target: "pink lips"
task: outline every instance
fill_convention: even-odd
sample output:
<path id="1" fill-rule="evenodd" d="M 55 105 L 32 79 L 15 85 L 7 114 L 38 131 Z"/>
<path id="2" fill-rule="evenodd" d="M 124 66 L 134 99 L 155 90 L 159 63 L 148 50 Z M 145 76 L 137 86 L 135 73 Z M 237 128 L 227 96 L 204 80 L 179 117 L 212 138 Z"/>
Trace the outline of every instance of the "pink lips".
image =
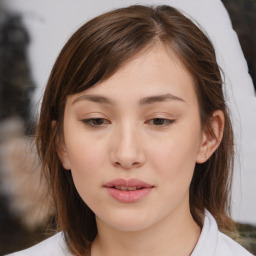
<path id="1" fill-rule="evenodd" d="M 140 200 L 151 192 L 154 187 L 155 186 L 146 183 L 140 180 L 136 179 L 124 180 L 126 179 L 116 179 L 104 185 L 110 195 L 115 199 L 120 202 L 125 203 L 129 203 L 136 202 Z"/>

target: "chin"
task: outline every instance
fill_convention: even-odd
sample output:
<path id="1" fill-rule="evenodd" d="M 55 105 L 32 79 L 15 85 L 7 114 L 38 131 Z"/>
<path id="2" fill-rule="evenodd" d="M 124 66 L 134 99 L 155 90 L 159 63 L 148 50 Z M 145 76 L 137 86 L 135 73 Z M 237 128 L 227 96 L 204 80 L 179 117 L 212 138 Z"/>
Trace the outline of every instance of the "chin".
<path id="1" fill-rule="evenodd" d="M 99 218 L 101 222 L 103 222 L 110 227 L 116 230 L 123 231 L 138 231 L 146 229 L 152 225 L 153 225 L 154 221 L 149 219 L 145 214 L 141 213 L 130 213 L 130 214 L 126 212 L 127 213 L 122 214 L 120 213 L 111 215 L 111 218 L 105 218 L 107 217 L 102 218 L 98 217 Z"/>

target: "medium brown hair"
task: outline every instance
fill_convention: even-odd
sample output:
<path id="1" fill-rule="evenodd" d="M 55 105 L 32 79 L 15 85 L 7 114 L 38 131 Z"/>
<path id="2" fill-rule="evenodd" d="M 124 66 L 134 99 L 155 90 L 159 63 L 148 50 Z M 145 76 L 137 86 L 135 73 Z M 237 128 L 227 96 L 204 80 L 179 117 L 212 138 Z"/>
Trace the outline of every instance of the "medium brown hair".
<path id="1" fill-rule="evenodd" d="M 199 105 L 202 128 L 212 133 L 210 123 L 212 115 L 215 110 L 222 110 L 225 117 L 225 122 L 223 138 L 218 148 L 207 162 L 200 164 L 196 164 L 192 181 L 190 187 L 190 207 L 193 218 L 202 227 L 202 216 L 205 208 L 211 212 L 222 230 L 231 230 L 232 222 L 228 216 L 230 191 L 233 166 L 233 133 L 223 94 L 221 73 L 217 63 L 214 49 L 209 39 L 196 25 L 177 10 L 169 6 L 159 6 L 151 7 L 137 5 L 112 11 L 95 18 L 85 24 L 72 35 L 60 53 L 53 67 L 43 98 L 39 123 L 37 130 L 37 146 L 42 162 L 43 171 L 48 181 L 55 204 L 59 229 L 64 231 L 66 241 L 70 251 L 78 255 L 83 255 L 90 252 L 90 245 L 97 233 L 97 229 L 94 214 L 83 201 L 78 194 L 74 185 L 70 171 L 65 171 L 57 154 L 56 143 L 63 133 L 63 118 L 67 96 L 81 92 L 108 78 L 136 55 L 148 47 L 152 47 L 158 43 L 162 43 L 175 54 L 193 78 Z M 52 128 L 51 124 L 54 119 L 57 124 Z"/>

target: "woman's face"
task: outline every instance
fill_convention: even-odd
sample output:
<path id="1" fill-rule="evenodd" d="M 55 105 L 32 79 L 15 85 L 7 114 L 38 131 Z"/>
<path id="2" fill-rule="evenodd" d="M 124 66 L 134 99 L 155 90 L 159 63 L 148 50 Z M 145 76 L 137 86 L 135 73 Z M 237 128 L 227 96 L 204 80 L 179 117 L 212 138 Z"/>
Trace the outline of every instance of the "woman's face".
<path id="1" fill-rule="evenodd" d="M 168 53 L 163 46 L 158 46 L 140 55 L 129 62 L 118 71 L 110 78 L 81 93 L 69 96 L 67 100 L 64 117 L 64 144 L 60 153 L 64 167 L 71 170 L 72 176 L 77 190 L 83 200 L 95 214 L 98 225 L 101 223 L 115 229 L 122 230 L 142 230 L 163 221 L 182 215 L 189 215 L 189 188 L 196 162 L 201 162 L 204 157 L 203 146 L 204 137 L 200 124 L 199 108 L 192 78 L 175 57 Z"/>

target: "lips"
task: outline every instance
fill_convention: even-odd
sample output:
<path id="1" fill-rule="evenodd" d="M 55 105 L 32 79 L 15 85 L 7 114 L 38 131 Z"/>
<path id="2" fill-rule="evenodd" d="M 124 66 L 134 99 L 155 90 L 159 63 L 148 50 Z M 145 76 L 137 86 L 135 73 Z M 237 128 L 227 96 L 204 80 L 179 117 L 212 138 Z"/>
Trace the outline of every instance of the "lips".
<path id="1" fill-rule="evenodd" d="M 112 181 L 105 184 L 104 186 L 107 190 L 110 195 L 116 200 L 123 203 L 129 203 L 136 202 L 140 200 L 151 192 L 154 187 L 153 185 L 149 184 L 146 183 L 138 179 L 131 179 L 127 180 L 123 179 L 117 179 Z"/>
<path id="2" fill-rule="evenodd" d="M 104 185 L 104 187 L 111 187 L 109 188 L 118 187 L 132 187 L 145 188 L 149 188 L 154 186 L 149 184 L 148 184 L 138 179 L 131 179 L 127 180 L 123 179 L 116 179 Z"/>

